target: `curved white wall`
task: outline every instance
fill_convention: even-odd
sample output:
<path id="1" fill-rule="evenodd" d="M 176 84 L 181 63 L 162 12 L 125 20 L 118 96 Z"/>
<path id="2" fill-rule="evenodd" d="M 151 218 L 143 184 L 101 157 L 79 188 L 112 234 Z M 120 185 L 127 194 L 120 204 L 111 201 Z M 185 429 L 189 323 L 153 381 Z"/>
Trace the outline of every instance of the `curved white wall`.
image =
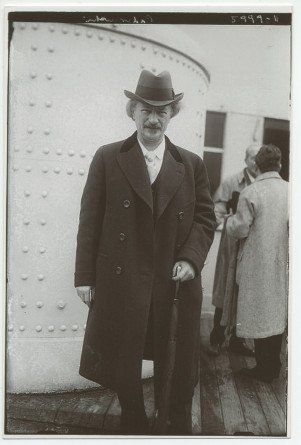
<path id="1" fill-rule="evenodd" d="M 205 100 L 209 79 L 202 60 L 178 51 L 181 45 L 189 51 L 189 41 L 175 26 L 172 33 L 178 37 L 171 39 L 170 28 L 122 26 L 112 27 L 41 23 L 15 23 L 10 52 L 8 200 L 8 233 L 7 390 L 13 392 L 42 392 L 66 390 L 91 386 L 90 382 L 78 376 L 78 366 L 87 313 L 87 309 L 78 298 L 73 287 L 74 260 L 80 199 L 88 168 L 95 150 L 101 145 L 127 137 L 135 130 L 133 123 L 125 114 L 126 98 L 123 93 L 124 89 L 134 90 L 142 67 L 158 73 L 166 69 L 171 72 L 176 93 L 184 91 L 184 109 L 170 124 L 168 134 L 172 141 L 202 155 L 203 143 Z M 172 49 L 169 45 L 171 40 L 176 44 Z"/>

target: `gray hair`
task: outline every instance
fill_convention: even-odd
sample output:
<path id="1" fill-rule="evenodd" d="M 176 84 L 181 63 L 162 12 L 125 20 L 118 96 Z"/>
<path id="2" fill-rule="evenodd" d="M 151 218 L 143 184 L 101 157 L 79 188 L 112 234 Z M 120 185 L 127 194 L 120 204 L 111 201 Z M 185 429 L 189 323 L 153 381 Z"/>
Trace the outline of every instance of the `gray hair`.
<path id="1" fill-rule="evenodd" d="M 133 115 L 133 112 L 136 106 L 139 101 L 131 99 L 127 102 L 126 107 L 126 112 L 128 116 L 132 119 Z M 177 115 L 182 107 L 182 103 L 178 102 L 174 102 L 170 104 L 171 110 L 171 118 L 172 118 Z"/>

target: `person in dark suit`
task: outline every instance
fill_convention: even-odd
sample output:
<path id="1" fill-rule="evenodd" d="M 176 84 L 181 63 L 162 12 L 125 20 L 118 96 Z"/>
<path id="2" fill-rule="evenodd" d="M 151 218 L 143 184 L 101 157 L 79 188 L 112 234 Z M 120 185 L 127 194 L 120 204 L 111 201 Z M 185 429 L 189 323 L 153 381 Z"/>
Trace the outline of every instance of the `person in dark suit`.
<path id="1" fill-rule="evenodd" d="M 127 139 L 101 147 L 93 158 L 82 197 L 77 241 L 75 283 L 78 295 L 89 307 L 89 311 L 80 365 L 80 374 L 85 377 L 117 392 L 121 407 L 121 433 L 126 434 L 149 434 L 148 423 L 144 407 L 141 378 L 142 359 L 154 360 L 154 375 L 155 405 L 157 406 L 167 345 L 169 320 L 176 281 L 180 281 L 178 339 L 170 407 L 170 433 L 175 434 L 191 434 L 191 404 L 195 385 L 198 379 L 198 357 L 200 342 L 200 316 L 202 300 L 201 271 L 213 238 L 216 222 L 205 166 L 199 156 L 174 145 L 164 134 L 171 118 L 179 111 L 179 103 L 184 94 L 174 94 L 170 74 L 166 71 L 156 76 L 148 71 L 142 70 L 135 93 L 125 90 L 125 94 L 130 100 L 127 105 L 127 113 L 134 121 L 137 131 Z"/>

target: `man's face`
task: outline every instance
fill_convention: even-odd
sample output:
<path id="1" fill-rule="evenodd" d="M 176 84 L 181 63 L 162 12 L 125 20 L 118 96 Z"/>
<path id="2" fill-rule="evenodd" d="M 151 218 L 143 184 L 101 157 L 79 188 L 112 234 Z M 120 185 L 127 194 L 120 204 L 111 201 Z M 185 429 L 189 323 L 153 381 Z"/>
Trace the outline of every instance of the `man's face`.
<path id="1" fill-rule="evenodd" d="M 245 160 L 245 162 L 247 166 L 249 172 L 252 176 L 256 177 L 258 173 L 257 168 L 255 161 L 255 157 L 258 151 L 258 148 L 250 148 L 247 152 Z"/>
<path id="2" fill-rule="evenodd" d="M 158 146 L 162 140 L 166 129 L 168 125 L 171 118 L 171 106 L 155 107 L 138 102 L 135 107 L 133 111 L 133 119 L 136 125 L 138 137 L 144 145 L 148 148 L 148 146 L 155 148 L 156 144 Z"/>

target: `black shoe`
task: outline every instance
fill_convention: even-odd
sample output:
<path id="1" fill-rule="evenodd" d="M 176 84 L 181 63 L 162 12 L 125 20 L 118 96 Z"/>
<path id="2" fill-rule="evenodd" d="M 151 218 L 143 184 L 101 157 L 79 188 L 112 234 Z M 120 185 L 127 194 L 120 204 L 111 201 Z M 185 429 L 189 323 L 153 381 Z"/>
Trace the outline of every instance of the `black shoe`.
<path id="1" fill-rule="evenodd" d="M 229 343 L 229 350 L 232 352 L 237 353 L 244 356 L 253 357 L 255 356 L 255 351 L 247 347 L 244 343 L 244 342 L 238 340 L 231 337 Z"/>
<path id="2" fill-rule="evenodd" d="M 254 368 L 242 368 L 239 370 L 239 374 L 251 378 L 267 383 L 271 383 L 273 379 L 273 376 L 271 375 L 266 375 L 268 374 L 262 372 L 256 365 Z"/>

